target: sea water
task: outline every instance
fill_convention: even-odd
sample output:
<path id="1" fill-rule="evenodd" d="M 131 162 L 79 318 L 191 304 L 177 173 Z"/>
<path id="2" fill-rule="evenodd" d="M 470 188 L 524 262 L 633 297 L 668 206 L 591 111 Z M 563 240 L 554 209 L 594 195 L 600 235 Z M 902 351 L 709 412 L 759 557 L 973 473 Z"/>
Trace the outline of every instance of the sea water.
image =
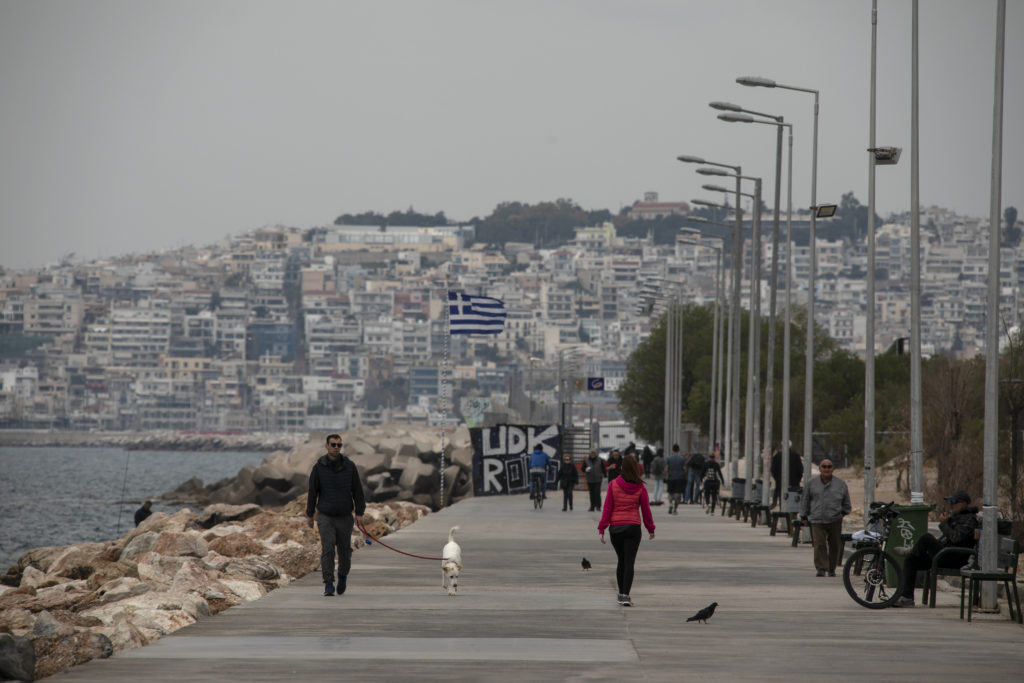
<path id="1" fill-rule="evenodd" d="M 245 465 L 258 465 L 266 454 L 259 452 L 216 452 L 128 451 L 116 448 L 22 447 L 0 447 L 0 574 L 15 563 L 26 550 L 43 546 L 66 545 L 80 542 L 113 540 L 134 527 L 134 513 L 147 498 L 153 500 L 153 511 L 172 513 L 185 506 L 156 500 L 160 494 L 171 491 L 194 476 L 209 484 L 234 475 Z"/>

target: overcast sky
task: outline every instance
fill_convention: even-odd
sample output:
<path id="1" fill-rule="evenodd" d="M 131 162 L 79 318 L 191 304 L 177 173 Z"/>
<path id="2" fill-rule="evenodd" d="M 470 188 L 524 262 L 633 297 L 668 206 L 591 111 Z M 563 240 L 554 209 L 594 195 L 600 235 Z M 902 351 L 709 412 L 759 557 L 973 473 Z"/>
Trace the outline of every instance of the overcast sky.
<path id="1" fill-rule="evenodd" d="M 499 202 L 572 199 L 585 208 L 618 210 L 654 190 L 665 200 L 718 199 L 699 187 L 710 180 L 674 158 L 683 153 L 743 166 L 745 174 L 762 175 L 770 198 L 775 146 L 772 127 L 721 122 L 707 103 L 721 99 L 794 122 L 794 202 L 809 206 L 813 96 L 802 92 L 739 86 L 734 79 L 751 74 L 820 92 L 818 202 L 838 201 L 849 190 L 866 204 L 871 0 L 660 0 L 586 1 L 382 0 L 378 1 L 0 0 L 0 264 L 15 268 L 38 266 L 75 251 L 77 260 L 211 242 L 265 225 L 314 226 L 330 224 L 341 213 L 414 209 L 462 220 L 488 215 Z M 928 0 L 920 3 L 920 202 L 980 217 L 989 216 L 996 0 Z M 911 1 L 879 0 L 877 144 L 904 147 L 900 166 L 880 168 L 876 199 L 881 216 L 910 207 Z M 1024 2 L 1007 2 L 1002 205 L 1024 205 Z"/>

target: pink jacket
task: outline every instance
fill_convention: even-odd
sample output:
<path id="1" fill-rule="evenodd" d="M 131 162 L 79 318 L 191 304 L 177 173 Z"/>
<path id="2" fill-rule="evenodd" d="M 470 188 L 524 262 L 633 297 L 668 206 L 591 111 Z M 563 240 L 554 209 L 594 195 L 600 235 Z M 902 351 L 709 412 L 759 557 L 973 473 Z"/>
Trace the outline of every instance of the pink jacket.
<path id="1" fill-rule="evenodd" d="M 614 525 L 638 525 L 642 522 L 639 516 L 643 515 L 643 523 L 649 533 L 654 533 L 655 529 L 647 492 L 644 486 L 640 484 L 627 482 L 620 477 L 613 480 L 608 487 L 601 517 L 598 527 L 599 533 L 603 535 L 607 527 Z"/>

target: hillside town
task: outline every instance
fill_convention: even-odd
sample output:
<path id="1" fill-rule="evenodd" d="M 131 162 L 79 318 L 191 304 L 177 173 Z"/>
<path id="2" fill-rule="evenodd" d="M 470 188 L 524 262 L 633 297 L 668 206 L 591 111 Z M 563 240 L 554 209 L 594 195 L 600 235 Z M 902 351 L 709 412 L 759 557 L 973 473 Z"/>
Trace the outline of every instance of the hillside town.
<path id="1" fill-rule="evenodd" d="M 0 427 L 94 431 L 163 430 L 239 433 L 342 429 L 400 421 L 428 425 L 455 418 L 473 427 L 495 418 L 530 423 L 590 420 L 609 424 L 621 420 L 614 391 L 625 375 L 627 358 L 657 322 L 659 310 L 637 305 L 652 293 L 710 305 L 730 274 L 719 263 L 720 238 L 678 238 L 674 244 L 657 245 L 651 237 L 619 237 L 612 223 L 576 227 L 574 239 L 553 249 L 538 249 L 529 241 L 490 245 L 476 242 L 473 224 L 428 227 L 341 225 L 314 228 L 266 227 L 207 246 L 81 262 L 70 259 L 36 270 L 5 270 L 0 277 Z M 932 207 L 923 211 L 921 221 L 922 352 L 971 357 L 983 351 L 989 222 Z M 864 356 L 867 244 L 817 239 L 816 321 L 841 347 Z M 910 215 L 892 216 L 877 228 L 876 287 L 876 351 L 882 352 L 910 335 Z M 494 297 L 506 303 L 505 331 L 496 335 L 448 335 L 447 291 Z M 1019 246 L 1001 250 L 1000 309 L 1004 326 L 1020 325 L 1024 254 Z M 793 219 L 793 309 L 807 304 L 807 213 Z M 750 258 L 772 262 L 771 217 L 765 217 L 762 246 L 754 253 L 746 224 L 742 308 L 749 307 Z M 687 203 L 662 201 L 650 192 L 628 210 L 634 219 L 690 213 Z M 780 248 L 779 311 L 785 306 L 784 245 Z M 768 311 L 769 267 L 761 268 L 762 311 Z M 603 378 L 600 392 L 586 378 Z"/>

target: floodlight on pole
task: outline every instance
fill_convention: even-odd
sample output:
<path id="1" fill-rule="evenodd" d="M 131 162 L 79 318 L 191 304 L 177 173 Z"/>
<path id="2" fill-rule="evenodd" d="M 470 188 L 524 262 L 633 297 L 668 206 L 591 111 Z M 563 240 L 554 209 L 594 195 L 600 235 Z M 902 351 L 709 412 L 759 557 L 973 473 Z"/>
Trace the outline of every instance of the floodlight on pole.
<path id="1" fill-rule="evenodd" d="M 834 216 L 838 208 L 836 204 L 824 204 L 810 207 L 817 218 L 830 218 Z"/>
<path id="2" fill-rule="evenodd" d="M 708 167 L 702 167 L 697 169 L 696 168 L 696 172 L 703 175 L 722 176 L 731 176 L 735 175 L 720 169 Z"/>
<path id="3" fill-rule="evenodd" d="M 733 191 L 719 185 L 703 184 L 702 189 L 710 191 L 721 192 L 728 193 Z"/>
<path id="4" fill-rule="evenodd" d="M 703 164 L 707 163 L 703 158 L 695 156 L 687 155 L 679 155 L 676 160 L 686 163 L 692 163 Z"/>

